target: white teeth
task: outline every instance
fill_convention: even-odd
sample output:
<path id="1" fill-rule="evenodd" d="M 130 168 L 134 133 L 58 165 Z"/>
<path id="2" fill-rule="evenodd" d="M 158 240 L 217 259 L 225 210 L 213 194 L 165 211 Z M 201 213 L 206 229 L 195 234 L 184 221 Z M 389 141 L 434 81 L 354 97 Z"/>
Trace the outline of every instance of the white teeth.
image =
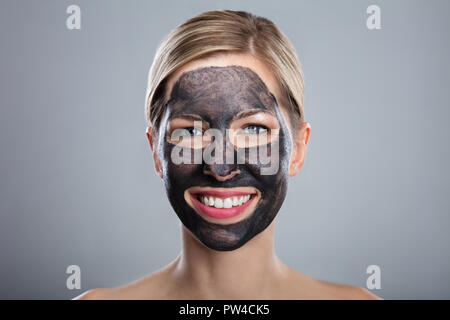
<path id="1" fill-rule="evenodd" d="M 249 195 L 241 196 L 235 196 L 227 198 L 223 198 L 225 199 L 209 196 L 200 196 L 199 200 L 205 205 L 217 208 L 230 208 L 234 206 L 240 206 L 247 202 L 251 197 L 250 193 Z"/>
<path id="2" fill-rule="evenodd" d="M 217 208 L 223 208 L 223 200 L 220 198 L 215 198 L 214 201 L 214 207 Z"/>
<path id="3" fill-rule="evenodd" d="M 232 199 L 230 198 L 226 198 L 223 202 L 223 207 L 226 208 L 231 208 L 232 206 Z"/>

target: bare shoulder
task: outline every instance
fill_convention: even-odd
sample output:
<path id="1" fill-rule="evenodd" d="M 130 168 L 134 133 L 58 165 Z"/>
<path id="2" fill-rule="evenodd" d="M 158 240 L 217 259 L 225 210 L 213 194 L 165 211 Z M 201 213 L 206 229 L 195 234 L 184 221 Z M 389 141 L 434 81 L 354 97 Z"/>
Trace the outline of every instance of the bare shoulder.
<path id="1" fill-rule="evenodd" d="M 289 291 L 289 295 L 297 299 L 333 300 L 384 300 L 364 288 L 356 286 L 334 283 L 317 279 L 314 278 L 300 272 L 291 269 L 288 283 Z"/>
<path id="2" fill-rule="evenodd" d="M 114 289 L 104 288 L 95 288 L 97 289 L 92 289 L 85 292 L 80 295 L 73 298 L 73 300 L 100 300 L 111 299 L 112 295 Z"/>
<path id="3" fill-rule="evenodd" d="M 342 300 L 383 300 L 382 298 L 377 296 L 363 287 L 342 284 L 338 284 L 320 280 L 317 280 L 323 288 L 326 295 L 326 298 Z"/>
<path id="4" fill-rule="evenodd" d="M 364 288 L 360 287 L 353 287 L 354 293 L 354 299 L 357 300 L 384 300 L 384 299 L 374 294 L 368 290 Z"/>
<path id="5" fill-rule="evenodd" d="M 167 299 L 168 283 L 165 269 L 162 269 L 148 275 L 131 283 L 119 287 L 111 288 L 98 288 L 89 290 L 72 299 L 74 300 L 117 300 L 140 299 Z"/>

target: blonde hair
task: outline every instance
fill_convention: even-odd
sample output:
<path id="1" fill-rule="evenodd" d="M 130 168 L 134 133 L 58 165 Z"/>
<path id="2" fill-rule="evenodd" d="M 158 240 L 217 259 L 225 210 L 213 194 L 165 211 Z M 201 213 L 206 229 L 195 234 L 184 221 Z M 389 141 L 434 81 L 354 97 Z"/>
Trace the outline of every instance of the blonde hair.
<path id="1" fill-rule="evenodd" d="M 281 86 L 282 102 L 288 109 L 292 126 L 296 129 L 304 120 L 303 104 L 304 100 L 304 87 L 301 66 L 294 48 L 290 42 L 272 21 L 243 11 L 220 10 L 204 12 L 186 21 L 170 32 L 162 42 L 157 51 L 152 65 L 150 69 L 146 97 L 146 119 L 157 130 L 166 107 L 165 94 L 165 83 L 170 75 L 188 62 L 215 54 L 229 52 L 249 53 L 267 63 Z"/>

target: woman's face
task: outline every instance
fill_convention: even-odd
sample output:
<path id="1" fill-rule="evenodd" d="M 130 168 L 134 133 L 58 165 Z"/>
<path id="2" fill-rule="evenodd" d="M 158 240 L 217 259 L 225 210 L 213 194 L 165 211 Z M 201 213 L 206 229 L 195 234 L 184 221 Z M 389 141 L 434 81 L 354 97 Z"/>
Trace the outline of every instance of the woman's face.
<path id="1" fill-rule="evenodd" d="M 289 172 L 289 162 L 292 142 L 288 123 L 278 102 L 279 90 L 277 83 L 268 69 L 259 61 L 248 55 L 229 54 L 195 61 L 186 65 L 169 78 L 166 88 L 167 107 L 162 119 L 155 141 L 167 195 L 172 207 L 186 228 L 207 247 L 216 250 L 233 250 L 239 248 L 269 226 L 278 212 L 286 196 Z"/>

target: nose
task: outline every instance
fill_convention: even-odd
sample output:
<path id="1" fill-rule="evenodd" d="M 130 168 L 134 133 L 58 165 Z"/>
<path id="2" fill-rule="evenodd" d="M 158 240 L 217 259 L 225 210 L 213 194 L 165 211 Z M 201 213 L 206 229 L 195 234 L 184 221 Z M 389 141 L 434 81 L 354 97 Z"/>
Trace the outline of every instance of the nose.
<path id="1" fill-rule="evenodd" d="M 208 164 L 204 166 L 203 174 L 204 172 L 204 174 L 213 176 L 216 180 L 221 181 L 225 181 L 231 179 L 238 174 L 240 174 L 240 170 L 237 166 L 236 164 L 218 164 L 214 163 L 212 164 Z"/>
<path id="2" fill-rule="evenodd" d="M 210 161 L 213 161 L 204 163 L 203 172 L 204 174 L 213 176 L 216 180 L 221 181 L 225 181 L 231 179 L 235 176 L 241 173 L 238 165 L 235 160 L 236 156 L 235 151 L 233 146 L 228 139 L 227 135 L 222 132 L 222 138 L 217 141 L 211 155 Z M 232 154 L 232 158 L 228 157 Z M 220 159 L 222 161 L 217 161 Z"/>
<path id="3" fill-rule="evenodd" d="M 239 169 L 237 164 L 234 160 L 235 156 L 233 147 L 225 142 L 223 146 L 217 147 L 214 151 L 214 157 L 210 160 L 213 160 L 212 163 L 205 163 L 204 165 L 203 172 L 204 174 L 213 176 L 216 180 L 221 181 L 225 181 L 231 179 L 235 176 L 240 173 L 240 169 Z M 233 154 L 233 159 L 227 159 L 227 154 Z M 217 158 L 215 157 L 217 154 Z M 218 161 L 220 157 L 220 161 Z M 223 151 L 226 150 L 226 152 Z"/>

